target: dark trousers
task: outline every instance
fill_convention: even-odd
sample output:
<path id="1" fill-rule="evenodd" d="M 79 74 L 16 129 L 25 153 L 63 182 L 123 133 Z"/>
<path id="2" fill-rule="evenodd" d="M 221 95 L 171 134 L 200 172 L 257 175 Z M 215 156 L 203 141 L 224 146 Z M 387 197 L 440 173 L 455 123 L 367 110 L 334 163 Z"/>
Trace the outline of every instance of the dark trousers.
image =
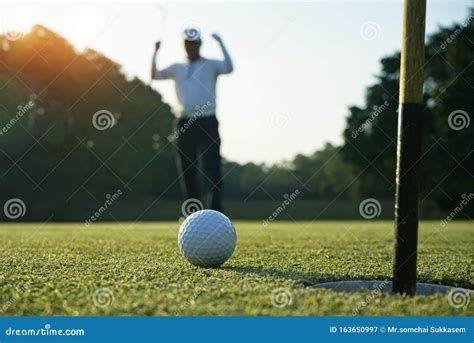
<path id="1" fill-rule="evenodd" d="M 178 155 L 178 168 L 183 175 L 184 182 L 183 183 L 184 193 L 187 199 L 194 198 L 203 201 L 205 207 L 220 211 L 222 211 L 221 202 L 222 187 L 221 172 L 220 139 L 218 131 L 218 122 L 216 116 L 207 116 L 198 118 L 182 118 L 178 121 L 177 130 L 179 134 L 177 141 Z M 200 179 L 204 181 L 204 196 L 202 199 L 199 187 Z"/>

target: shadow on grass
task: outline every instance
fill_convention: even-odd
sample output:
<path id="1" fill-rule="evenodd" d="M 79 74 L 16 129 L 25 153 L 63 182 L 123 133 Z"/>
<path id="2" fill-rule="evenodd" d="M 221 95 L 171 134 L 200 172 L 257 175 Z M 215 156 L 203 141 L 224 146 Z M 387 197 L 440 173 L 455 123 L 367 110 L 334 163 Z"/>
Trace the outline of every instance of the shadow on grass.
<path id="1" fill-rule="evenodd" d="M 384 276 L 373 277 L 367 278 L 362 276 L 354 277 L 348 277 L 347 275 L 337 274 L 332 274 L 313 272 L 299 272 L 284 270 L 280 270 L 272 268 L 261 268 L 249 266 L 230 266 L 222 266 L 220 269 L 246 274 L 251 274 L 264 277 L 267 276 L 279 278 L 296 281 L 305 287 L 312 286 L 323 282 L 356 281 L 371 281 L 376 280 L 383 281 L 392 278 Z M 472 283 L 466 280 L 462 280 L 450 278 L 444 278 L 441 280 L 435 280 L 420 275 L 417 282 L 423 282 L 449 286 L 452 287 L 460 287 L 468 289 L 473 289 Z"/>
<path id="2" fill-rule="evenodd" d="M 248 266 L 224 266 L 219 269 L 232 271 L 240 273 L 257 275 L 260 276 L 267 276 L 279 278 L 296 281 L 300 283 L 305 287 L 311 286 L 318 283 L 331 281 L 350 280 L 350 278 L 346 275 L 329 274 L 314 272 L 299 272 L 284 270 L 280 270 L 272 268 L 260 268 Z"/>

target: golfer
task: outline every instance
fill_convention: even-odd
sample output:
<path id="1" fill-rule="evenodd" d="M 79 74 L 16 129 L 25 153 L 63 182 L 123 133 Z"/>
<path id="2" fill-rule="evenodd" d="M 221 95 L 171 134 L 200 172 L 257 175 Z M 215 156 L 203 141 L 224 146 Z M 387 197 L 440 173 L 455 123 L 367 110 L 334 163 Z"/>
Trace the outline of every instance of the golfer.
<path id="1" fill-rule="evenodd" d="M 175 135 L 177 139 L 178 161 L 178 168 L 184 177 L 184 192 L 187 199 L 195 198 L 204 201 L 204 206 L 215 210 L 222 211 L 221 198 L 222 190 L 220 144 L 220 137 L 218 131 L 218 121 L 216 117 L 216 87 L 217 77 L 222 74 L 230 74 L 233 70 L 232 61 L 219 35 L 213 34 L 212 36 L 220 46 L 224 57 L 223 60 L 208 59 L 200 56 L 200 49 L 202 44 L 200 31 L 194 28 L 186 28 L 183 33 L 184 45 L 187 56 L 187 62 L 173 64 L 164 69 L 158 70 L 156 63 L 156 56 L 160 46 L 160 42 L 156 43 L 153 57 L 151 75 L 154 80 L 174 79 L 175 83 L 176 93 L 182 109 L 179 118 Z M 205 188 L 203 198 L 201 198 L 199 187 L 198 175 L 203 178 Z"/>

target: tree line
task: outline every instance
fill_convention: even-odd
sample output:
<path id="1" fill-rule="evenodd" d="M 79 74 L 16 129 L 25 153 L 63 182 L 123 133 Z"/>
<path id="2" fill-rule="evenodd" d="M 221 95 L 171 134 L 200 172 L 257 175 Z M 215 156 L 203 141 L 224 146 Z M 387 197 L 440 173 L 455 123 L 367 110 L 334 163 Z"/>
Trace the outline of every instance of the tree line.
<path id="1" fill-rule="evenodd" d="M 74 220 L 79 208 L 103 202 L 105 195 L 116 194 L 118 189 L 129 200 L 147 198 L 181 201 L 180 184 L 175 164 L 173 142 L 175 117 L 159 93 L 137 78 L 127 78 L 118 64 L 92 49 L 78 53 L 67 40 L 43 26 L 37 25 L 21 39 L 12 40 L 0 35 L 0 85 L 0 205 L 13 198 L 22 199 L 27 209 L 24 220 Z M 398 93 L 400 56 L 398 52 L 382 59 L 380 71 L 374 83 L 367 88 L 364 106 L 348 108 L 343 145 L 328 144 L 310 155 L 297 155 L 291 160 L 269 165 L 251 163 L 243 164 L 226 160 L 223 166 L 225 199 L 243 201 L 282 199 L 283 194 L 291 194 L 298 188 L 299 199 L 336 201 L 341 200 L 359 201 L 368 197 L 387 199 L 394 197 Z M 463 197 L 472 193 L 472 127 L 469 123 L 473 107 L 472 87 L 474 83 L 473 60 L 474 25 L 470 14 L 464 22 L 440 29 L 428 38 L 426 52 L 425 81 L 425 97 L 423 115 L 423 149 L 421 199 L 439 208 L 448 210 L 457 206 Z M 467 215 L 473 213 L 471 205 L 464 210 Z"/>

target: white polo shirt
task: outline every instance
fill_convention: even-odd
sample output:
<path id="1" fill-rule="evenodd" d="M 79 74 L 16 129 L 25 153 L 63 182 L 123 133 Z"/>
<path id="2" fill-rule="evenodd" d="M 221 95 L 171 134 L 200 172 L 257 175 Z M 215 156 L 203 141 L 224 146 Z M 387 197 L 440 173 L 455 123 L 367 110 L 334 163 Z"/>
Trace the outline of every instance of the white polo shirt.
<path id="1" fill-rule="evenodd" d="M 223 60 L 207 59 L 202 57 L 196 61 L 185 63 L 179 63 L 173 64 L 162 70 L 155 70 L 154 79 L 174 79 L 178 99 L 182 107 L 181 116 L 187 118 L 195 115 L 204 116 L 211 116 L 216 114 L 216 87 L 217 77 L 222 74 L 232 73 L 233 67 L 229 57 Z"/>

